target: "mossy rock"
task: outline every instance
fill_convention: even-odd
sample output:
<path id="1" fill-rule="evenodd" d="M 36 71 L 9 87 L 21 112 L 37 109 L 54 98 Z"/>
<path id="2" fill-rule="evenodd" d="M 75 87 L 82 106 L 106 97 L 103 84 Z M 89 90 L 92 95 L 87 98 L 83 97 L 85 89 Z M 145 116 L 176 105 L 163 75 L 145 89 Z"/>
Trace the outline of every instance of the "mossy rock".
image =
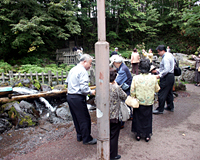
<path id="1" fill-rule="evenodd" d="M 9 86 L 9 83 L 7 82 L 3 82 L 5 83 L 2 83 L 1 82 L 0 87 L 4 87 Z"/>
<path id="2" fill-rule="evenodd" d="M 18 126 L 22 128 L 27 127 L 35 126 L 36 124 L 37 123 L 33 122 L 30 116 L 26 116 L 22 118 L 21 118 L 19 122 Z"/>
<path id="3" fill-rule="evenodd" d="M 61 90 L 66 89 L 66 85 L 57 85 L 52 88 L 54 89 Z"/>
<path id="4" fill-rule="evenodd" d="M 14 106 L 12 106 L 9 110 L 8 112 L 9 118 L 14 119 L 21 117 L 20 116 L 20 115 L 16 110 Z"/>
<path id="5" fill-rule="evenodd" d="M 40 90 L 40 88 L 41 86 L 39 81 L 37 80 L 32 80 L 29 78 L 25 78 L 27 79 L 19 79 L 15 80 L 15 81 L 13 85 L 13 87 L 24 87 L 22 86 L 34 89 Z"/>
<path id="6" fill-rule="evenodd" d="M 9 111 L 12 106 L 13 108 L 13 104 L 16 103 L 20 103 L 18 101 L 14 101 L 9 103 L 3 104 L 0 108 L 0 113 L 2 113 L 6 111 Z"/>

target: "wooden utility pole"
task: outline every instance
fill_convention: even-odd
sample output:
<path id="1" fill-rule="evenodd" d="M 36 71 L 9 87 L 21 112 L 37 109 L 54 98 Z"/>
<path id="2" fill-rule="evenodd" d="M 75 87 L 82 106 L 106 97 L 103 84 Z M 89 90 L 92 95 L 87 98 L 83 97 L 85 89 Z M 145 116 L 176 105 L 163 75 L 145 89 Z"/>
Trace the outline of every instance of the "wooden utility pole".
<path id="1" fill-rule="evenodd" d="M 96 89 L 97 111 L 97 124 L 98 128 L 97 147 L 97 159 L 100 160 L 109 160 L 110 158 L 110 131 L 109 126 L 110 128 L 109 111 L 109 44 L 106 40 L 106 35 L 105 14 L 105 0 L 97 0 L 97 9 L 98 37 L 98 41 L 95 45 L 95 50 L 96 68 L 95 66 L 96 74 Z"/>

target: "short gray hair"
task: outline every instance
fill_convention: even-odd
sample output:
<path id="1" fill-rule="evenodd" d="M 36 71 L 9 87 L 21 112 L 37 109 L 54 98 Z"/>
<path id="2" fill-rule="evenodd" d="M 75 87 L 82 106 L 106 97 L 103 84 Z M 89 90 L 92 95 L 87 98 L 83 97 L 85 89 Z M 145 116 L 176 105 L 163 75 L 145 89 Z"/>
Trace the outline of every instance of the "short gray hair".
<path id="1" fill-rule="evenodd" d="M 87 61 L 87 63 L 90 59 L 94 59 L 88 54 L 83 54 L 82 56 L 81 54 L 80 61 L 80 62 L 83 61 Z"/>

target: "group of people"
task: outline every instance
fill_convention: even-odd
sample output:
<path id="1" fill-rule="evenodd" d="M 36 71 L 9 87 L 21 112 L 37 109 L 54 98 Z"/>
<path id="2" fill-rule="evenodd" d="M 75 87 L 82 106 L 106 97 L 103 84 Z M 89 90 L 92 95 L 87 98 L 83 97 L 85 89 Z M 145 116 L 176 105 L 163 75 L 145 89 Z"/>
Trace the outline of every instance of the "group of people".
<path id="1" fill-rule="evenodd" d="M 135 133 L 135 137 L 138 141 L 143 137 L 147 143 L 150 139 L 152 134 L 152 113 L 157 114 L 162 114 L 165 109 L 172 112 L 174 111 L 173 96 L 172 91 L 174 80 L 174 59 L 173 55 L 167 52 L 164 45 L 159 45 L 156 49 L 161 57 L 162 55 L 162 60 L 160 64 L 160 68 L 156 75 L 149 74 L 151 66 L 151 62 L 148 58 L 140 59 L 138 63 L 138 67 L 140 71 L 140 75 L 135 75 L 133 78 L 128 68 L 123 62 L 123 58 L 117 54 L 112 56 L 110 59 L 111 60 L 110 67 L 110 93 L 109 91 L 110 99 L 109 105 L 110 117 L 110 159 L 120 159 L 121 157 L 118 153 L 118 141 L 120 130 L 125 123 L 119 120 L 119 116 L 120 102 L 125 100 L 128 95 L 135 97 L 139 100 L 139 108 L 133 108 L 134 112 L 131 112 L 132 124 L 131 131 Z M 83 141 L 83 144 L 96 144 L 98 140 L 91 136 L 91 121 L 86 102 L 86 95 L 90 94 L 95 95 L 96 94 L 95 90 L 91 90 L 88 85 L 89 81 L 87 70 L 91 67 L 92 60 L 91 56 L 87 54 L 83 54 L 80 59 L 80 63 L 76 66 L 70 70 L 68 77 L 66 81 L 68 85 L 68 90 L 67 99 L 69 106 L 73 119 L 76 130 L 77 136 L 77 141 Z M 159 105 L 156 110 L 152 111 L 153 107 L 154 97 L 155 92 L 158 92 L 158 97 Z M 160 78 L 160 87 L 158 84 L 157 78 Z M 168 107 L 164 108 L 166 101 Z M 134 51 L 138 51 L 134 49 Z"/>
<path id="2" fill-rule="evenodd" d="M 140 61 L 140 57 L 138 52 L 136 48 L 134 48 L 132 53 L 131 56 L 132 73 L 136 75 L 138 75 L 138 70 Z M 153 49 L 150 48 L 148 52 L 146 52 L 143 48 L 142 52 L 143 56 L 148 59 L 150 60 L 150 64 L 152 64 L 153 58 Z"/>
<path id="3" fill-rule="evenodd" d="M 72 49 L 73 52 L 77 52 L 79 56 L 83 55 L 83 49 L 80 45 L 80 47 L 74 46 Z"/>

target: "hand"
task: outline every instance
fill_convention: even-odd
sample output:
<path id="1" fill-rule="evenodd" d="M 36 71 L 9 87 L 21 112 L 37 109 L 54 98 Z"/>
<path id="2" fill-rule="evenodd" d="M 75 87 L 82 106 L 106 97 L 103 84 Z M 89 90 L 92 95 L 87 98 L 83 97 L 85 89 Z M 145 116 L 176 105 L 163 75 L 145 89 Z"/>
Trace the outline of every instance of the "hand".
<path id="1" fill-rule="evenodd" d="M 157 70 L 152 70 L 151 73 L 157 74 Z"/>
<path id="2" fill-rule="evenodd" d="M 156 75 L 156 78 L 159 79 L 161 77 L 158 75 Z"/>
<path id="3" fill-rule="evenodd" d="M 92 95 L 95 95 L 96 94 L 96 90 L 91 90 Z"/>

